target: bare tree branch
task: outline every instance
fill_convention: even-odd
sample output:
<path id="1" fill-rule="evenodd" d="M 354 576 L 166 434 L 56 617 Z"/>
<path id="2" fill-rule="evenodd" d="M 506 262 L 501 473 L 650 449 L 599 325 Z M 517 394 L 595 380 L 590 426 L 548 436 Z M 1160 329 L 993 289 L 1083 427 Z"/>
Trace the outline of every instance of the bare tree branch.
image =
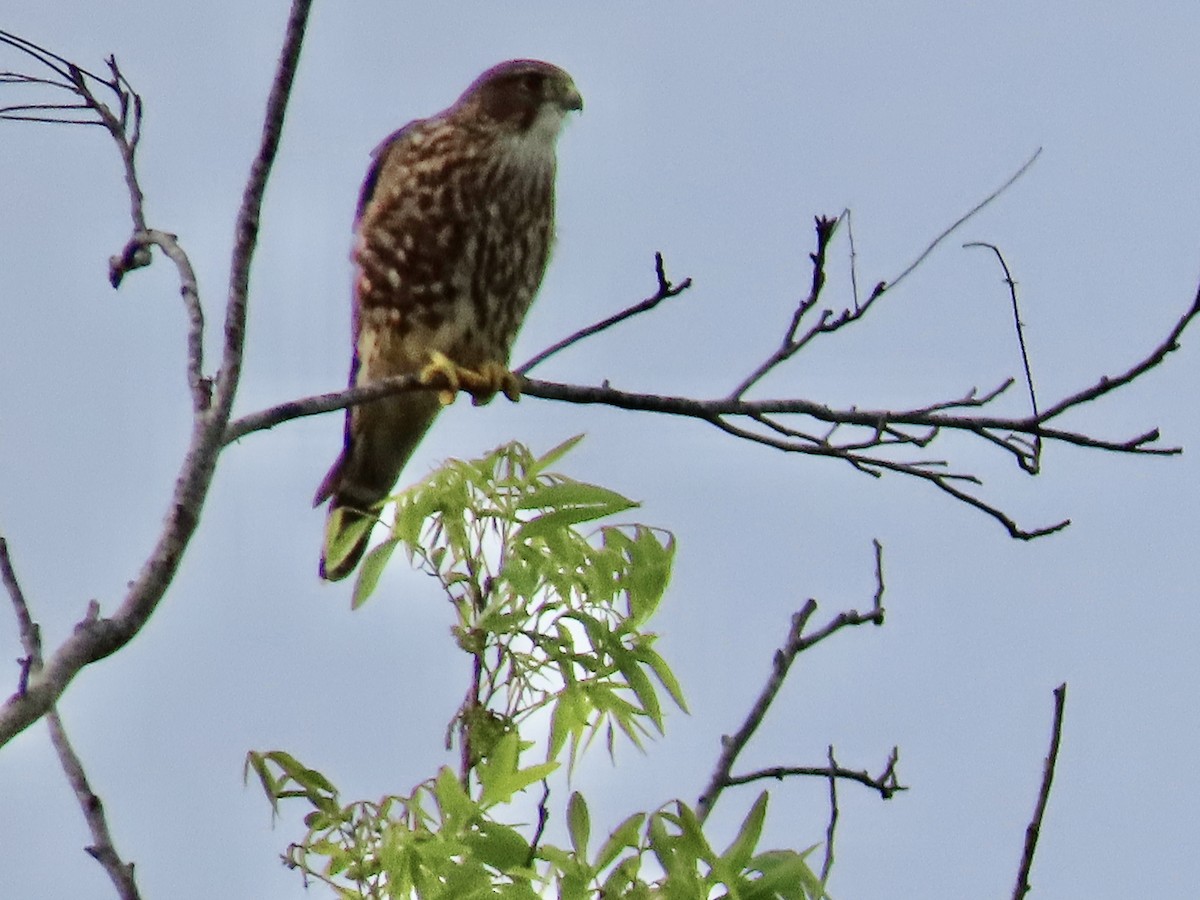
<path id="1" fill-rule="evenodd" d="M 1044 762 L 1043 775 L 1034 814 L 1026 830 L 1023 851 L 1015 887 L 1013 893 L 1013 900 L 1022 900 L 1031 890 L 1029 876 L 1043 819 L 1048 802 L 1061 740 L 1066 689 L 1066 684 L 1064 683 L 1054 690 L 1054 712 L 1051 742 L 1047 757 Z"/>
<path id="2" fill-rule="evenodd" d="M 18 623 L 19 635 L 26 656 L 20 660 L 21 670 L 18 689 L 18 695 L 26 693 L 31 673 L 42 666 L 42 652 L 39 626 L 33 621 L 23 593 L 15 574 L 5 538 L 0 535 L 0 579 L 10 597 Z"/>
<path id="3" fill-rule="evenodd" d="M 657 280 L 657 290 L 653 295 L 615 314 L 582 329 L 557 342 L 534 356 L 513 370 L 517 375 L 523 375 L 552 355 L 588 337 L 592 336 L 636 315 L 653 309 L 664 300 L 672 298 L 681 294 L 693 285 L 690 277 L 677 284 L 673 284 L 666 276 L 662 252 L 655 252 L 655 268 Z"/>
<path id="4" fill-rule="evenodd" d="M 80 760 L 69 741 L 57 708 L 52 708 L 45 714 L 51 739 L 63 769 L 80 805 L 92 836 L 93 843 L 84 849 L 105 869 L 114 885 L 121 900 L 139 900 L 140 896 L 134 876 L 134 864 L 124 862 L 118 854 L 109 831 L 102 801 L 92 790 Z"/>
<path id="5" fill-rule="evenodd" d="M 799 303 L 779 347 L 732 390 L 730 398 L 739 398 L 777 366 L 794 356 L 819 335 L 834 332 L 861 319 L 880 296 L 895 287 L 922 263 L 952 233 L 1000 196 L 1030 168 L 1042 152 L 1040 148 L 1006 182 L 969 210 L 934 239 L 901 274 L 890 282 L 880 281 L 864 303 L 859 303 L 854 247 L 851 234 L 851 275 L 854 305 L 835 315 L 831 307 L 822 310 L 816 322 L 798 337 L 799 329 L 805 316 L 817 306 L 825 280 L 825 266 L 828 247 L 838 225 L 844 218 L 849 220 L 850 213 L 847 209 L 836 220 L 821 216 L 816 219 L 817 249 L 810 257 L 812 264 L 812 282 L 808 296 Z"/>
<path id="6" fill-rule="evenodd" d="M 877 294 L 885 289 L 893 289 L 924 262 L 927 257 L 947 238 L 962 225 L 1003 194 L 1030 169 L 1040 156 L 1043 149 L 1039 147 L 1032 155 L 1008 180 L 953 223 L 934 239 L 917 258 L 885 287 L 876 288 Z"/>
<path id="7" fill-rule="evenodd" d="M 1161 363 L 1177 346 L 1182 333 L 1200 311 L 1200 288 L 1188 310 L 1175 322 L 1167 337 L 1137 364 L 1116 377 L 1102 376 L 1093 384 L 1042 410 L 1038 410 L 1015 302 L 1015 284 L 1004 262 L 1033 410 L 1025 416 L 990 415 L 986 409 L 1013 385 L 1012 378 L 981 395 L 974 387 L 958 398 L 934 401 L 909 409 L 835 408 L 807 399 L 745 399 L 749 387 L 816 337 L 858 320 L 887 286 L 882 281 L 865 303 L 835 315 L 827 308 L 805 332 L 799 332 L 805 315 L 819 303 L 828 244 L 840 219 L 817 218 L 812 290 L 796 309 L 778 348 L 727 396 L 710 399 L 621 391 L 606 382 L 595 387 L 519 378 L 522 393 L 539 398 L 579 404 L 600 404 L 624 409 L 698 419 L 730 435 L 782 451 L 842 460 L 860 472 L 877 477 L 888 471 L 922 480 L 997 521 L 1012 538 L 1030 540 L 1068 527 L 1069 518 L 1032 528 L 1021 526 L 1001 508 L 964 487 L 983 483 L 968 471 L 953 471 L 946 460 L 922 455 L 903 459 L 902 450 L 923 451 L 946 432 L 968 435 L 1008 454 L 1026 474 L 1038 474 L 1044 441 L 1123 454 L 1177 455 L 1179 447 L 1160 446 L 1157 428 L 1125 439 L 1102 438 L 1084 432 L 1052 427 L 1050 421 L 1067 411 L 1113 392 Z M 408 390 L 450 388 L 448 383 L 423 384 L 414 376 L 400 376 L 361 387 L 295 400 L 242 417 L 230 423 L 223 437 L 224 444 L 293 419 L 327 412 Z M 670 284 L 657 256 L 658 292 L 648 299 L 560 341 L 519 368 L 524 372 L 552 353 L 648 308 L 689 283 Z M 973 213 L 997 196 L 1031 165 L 1037 154 L 1007 183 L 974 208 Z M 948 228 L 919 258 L 951 232 Z"/>
<path id="8" fill-rule="evenodd" d="M 197 526 L 225 434 L 240 375 L 250 266 L 256 243 L 263 194 L 278 145 L 312 0 L 294 0 L 264 119 L 262 139 L 252 166 L 237 220 L 225 320 L 223 352 L 211 403 L 199 404 L 200 380 L 193 384 L 194 423 L 190 445 L 177 478 L 163 528 L 156 545 L 112 617 L 86 616 L 38 670 L 30 673 L 27 683 L 0 707 L 0 747 L 50 710 L 77 673 L 85 666 L 118 650 L 138 633 L 158 605 L 175 574 L 184 551 Z M 24 50 L 69 79 L 108 128 L 126 135 L 116 141 L 125 160 L 136 241 L 153 239 L 179 265 L 172 247 L 174 240 L 146 231 L 133 161 L 140 122 L 140 104 L 110 57 L 111 79 L 99 79 L 59 57 L 0 32 L 0 41 Z M 200 302 L 189 267 L 181 267 L 181 290 L 190 311 L 189 327 L 195 336 Z M 84 79 L 93 78 L 116 90 L 121 99 L 118 114 L 94 98 Z M 198 337 L 189 337 L 189 379 L 197 378 L 200 358 Z M 127 248 L 121 259 L 129 258 L 131 268 L 138 256 Z"/>
<path id="9" fill-rule="evenodd" d="M 93 839 L 93 844 L 85 850 L 100 863 L 109 876 L 122 900 L 139 900 L 133 865 L 122 861 L 111 838 L 101 800 L 91 789 L 80 759 L 69 742 L 64 726 L 56 708 L 52 706 L 46 714 L 51 740 L 65 774 L 77 798 Z M 26 656 L 22 663 L 22 681 L 27 682 L 30 673 L 40 670 L 43 662 L 39 629 L 33 619 L 13 567 L 6 540 L 0 535 L 0 580 L 7 590 L 18 620 L 20 636 Z"/>
<path id="10" fill-rule="evenodd" d="M 1024 529 L 997 507 L 953 484 L 980 483 L 976 475 L 947 471 L 945 461 L 932 458 L 897 460 L 882 453 L 903 444 L 924 449 L 945 431 L 972 435 L 1010 454 L 1026 472 L 1036 473 L 1040 442 L 1047 441 L 1089 449 L 1140 455 L 1177 455 L 1180 448 L 1157 446 L 1160 436 L 1157 428 L 1125 439 L 1100 438 L 1081 432 L 1051 427 L 1048 422 L 1069 409 L 1108 394 L 1160 364 L 1168 353 L 1177 348 L 1181 333 L 1200 312 L 1200 290 L 1194 302 L 1176 322 L 1166 338 L 1140 362 L 1117 377 L 1102 376 L 1094 384 L 1043 411 L 1024 416 L 996 416 L 978 412 L 1003 394 L 1012 380 L 981 395 L 973 388 L 960 398 L 900 410 L 835 408 L 801 398 L 750 400 L 737 396 L 706 399 L 622 391 L 608 385 L 582 386 L 521 378 L 522 394 L 569 403 L 606 405 L 628 410 L 695 418 L 737 437 L 787 452 L 840 459 L 866 474 L 879 475 L 887 470 L 930 482 L 944 492 L 996 519 L 1013 538 L 1029 539 L 1049 534 L 1068 526 L 1069 519 L 1032 529 Z M 426 384 L 407 374 L 360 387 L 290 401 L 231 421 L 221 441 L 226 444 L 293 419 L 325 413 L 405 391 L 445 389 L 441 382 Z M 778 416 L 800 416 L 829 427 L 819 432 L 780 423 Z M 841 428 L 865 430 L 865 437 L 835 440 Z M 768 429 L 769 434 L 735 424 L 740 418 Z"/>
<path id="11" fill-rule="evenodd" d="M 980 247 L 992 250 L 1003 269 L 1005 283 L 1008 288 L 1013 314 L 1015 331 L 1017 336 L 1032 414 L 1036 418 L 1039 414 L 1031 367 L 1024 336 L 1024 326 L 1020 316 L 1019 307 L 1016 290 L 1016 284 L 1006 260 L 998 247 L 987 242 L 969 242 L 964 244 L 964 248 Z M 1018 463 L 1028 472 L 1035 475 L 1040 471 L 1041 441 L 1039 437 L 1034 436 L 1028 456 L 1017 456 Z"/>
<path id="12" fill-rule="evenodd" d="M 811 597 L 798 612 L 793 615 L 788 637 L 782 647 L 775 652 L 770 675 L 737 732 L 721 737 L 722 750 L 709 782 L 697 801 L 696 812 L 701 822 L 705 821 L 721 792 L 734 782 L 731 775 L 732 766 L 761 723 L 783 684 L 796 656 L 843 628 L 869 623 L 882 626 L 884 619 L 883 597 L 882 546 L 874 540 L 876 585 L 872 610 L 864 615 L 852 610 L 841 612 L 820 629 L 805 636 L 804 631 L 818 604 Z M 862 781 L 858 774 L 839 769 L 831 775 Z M 830 768 L 808 769 L 806 773 L 830 777 Z M 752 774 L 747 780 L 765 776 Z M 771 777 L 783 777 L 772 773 Z"/>
<path id="13" fill-rule="evenodd" d="M 1024 326 L 1020 316 L 1018 299 L 1016 293 L 1016 284 L 1006 260 L 998 247 L 993 244 L 985 242 L 969 242 L 964 244 L 964 248 L 983 248 L 990 249 L 995 255 L 1003 270 L 1005 283 L 1009 292 L 1013 313 L 1015 330 L 1017 335 L 1030 403 L 1031 410 L 1034 416 L 1038 416 L 1038 407 L 1029 358 L 1024 337 Z"/>
<path id="14" fill-rule="evenodd" d="M 724 786 L 735 786 L 768 779 L 779 780 L 792 776 L 815 777 L 856 782 L 879 793 L 882 799 L 890 799 L 897 793 L 909 789 L 899 783 L 895 770 L 899 758 L 898 748 L 894 747 L 879 775 L 872 775 L 866 770 L 852 770 L 833 763 L 826 766 L 779 766 L 763 768 L 742 774 L 728 776 Z"/>
<path id="15" fill-rule="evenodd" d="M 837 779 L 836 771 L 838 767 L 834 754 L 834 746 L 829 744 L 827 754 L 829 769 L 828 781 L 830 804 L 830 814 L 826 831 L 826 842 L 821 874 L 821 882 L 823 886 L 827 885 L 834 859 L 834 844 L 837 824 L 839 816 L 839 809 L 837 797 Z"/>
<path id="16" fill-rule="evenodd" d="M 754 385 L 780 364 L 791 358 L 819 334 L 834 331 L 859 318 L 865 313 L 875 295 L 860 308 L 856 298 L 854 311 L 847 309 L 839 316 L 833 317 L 832 309 L 823 310 L 817 322 L 800 338 L 796 336 L 805 315 L 818 304 L 826 279 L 825 274 L 826 257 L 829 244 L 841 219 L 832 219 L 820 216 L 814 219 L 817 237 L 817 249 L 810 257 L 812 264 L 812 280 L 809 294 L 798 305 L 792 316 L 790 323 L 778 348 L 771 354 L 730 393 L 730 398 L 740 398 Z"/>
<path id="17" fill-rule="evenodd" d="M 549 781 L 543 778 L 543 794 L 538 805 L 538 819 L 534 834 L 529 844 L 529 852 L 526 865 L 533 866 L 545 828 L 549 820 L 548 801 L 551 793 Z"/>
<path id="18" fill-rule="evenodd" d="M 1048 421 L 1069 410 L 1101 397 L 1133 381 L 1146 372 L 1161 364 L 1168 354 L 1179 349 L 1179 340 L 1189 324 L 1200 312 L 1200 287 L 1198 287 L 1190 307 L 1177 321 L 1167 336 L 1151 353 L 1122 373 L 1113 377 L 1104 376 L 1092 385 L 1062 399 L 1040 414 L 1039 421 Z M 1157 430 L 1147 433 L 1146 440 L 1158 440 Z"/>

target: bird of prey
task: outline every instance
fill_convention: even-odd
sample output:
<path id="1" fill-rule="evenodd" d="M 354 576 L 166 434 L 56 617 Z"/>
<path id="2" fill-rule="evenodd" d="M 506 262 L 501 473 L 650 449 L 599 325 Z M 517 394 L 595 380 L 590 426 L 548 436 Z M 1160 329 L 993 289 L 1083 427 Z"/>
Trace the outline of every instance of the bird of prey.
<path id="1" fill-rule="evenodd" d="M 355 225 L 351 386 L 362 386 L 390 376 L 416 374 L 426 383 L 465 389 L 484 403 L 500 390 L 516 400 L 517 380 L 507 368 L 511 346 L 546 270 L 553 236 L 556 141 L 568 111 L 582 109 L 582 98 L 569 75 L 555 65 L 533 60 L 511 60 L 487 70 L 445 111 L 402 127 L 376 149 L 360 195 Z M 347 408 L 343 450 L 316 492 L 314 506 L 330 501 L 319 574 L 330 581 L 344 578 L 354 569 L 367 546 L 375 505 L 390 493 L 403 468 L 444 403 L 452 401 L 454 392 L 424 389 L 407 392 Z"/>

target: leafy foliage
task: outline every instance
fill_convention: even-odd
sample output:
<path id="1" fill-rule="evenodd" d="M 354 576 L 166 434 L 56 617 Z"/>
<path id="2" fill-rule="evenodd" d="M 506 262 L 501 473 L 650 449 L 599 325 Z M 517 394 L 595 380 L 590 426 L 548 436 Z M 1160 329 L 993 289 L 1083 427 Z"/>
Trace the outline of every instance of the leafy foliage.
<path id="1" fill-rule="evenodd" d="M 657 609 L 669 580 L 674 544 L 670 535 L 642 525 L 607 525 L 588 535 L 580 527 L 630 509 L 637 504 L 616 492 L 546 471 L 580 440 L 575 437 L 537 459 L 521 444 L 510 443 L 475 461 L 454 460 L 396 498 L 392 535 L 368 554 L 354 591 L 354 605 L 360 606 L 375 592 L 382 569 L 400 545 L 415 563 L 438 579 L 457 612 L 456 641 L 477 660 L 473 699 L 460 710 L 458 724 L 473 763 L 487 757 L 494 742 L 544 707 L 552 711 L 547 761 L 569 743 L 568 762 L 573 763 L 580 747 L 603 729 L 610 750 L 617 730 L 637 744 L 650 728 L 663 732 L 660 685 L 682 709 L 683 694 L 669 667 L 653 647 L 656 636 L 640 629 Z"/>
<path id="2" fill-rule="evenodd" d="M 453 637 L 474 660 L 471 688 L 452 722 L 462 754 L 457 774 L 447 766 L 408 795 L 344 804 L 332 782 L 283 751 L 248 754 L 247 762 L 276 810 L 282 799 L 303 799 L 310 807 L 305 838 L 288 848 L 286 862 L 347 898 L 546 897 L 782 898 L 800 900 L 823 897 L 823 887 L 798 852 L 756 850 L 768 806 L 765 792 L 754 804 L 730 846 L 721 854 L 712 849 L 693 810 L 681 801 L 628 817 L 590 854 L 591 818 L 584 796 L 572 793 L 564 814 L 570 849 L 541 842 L 550 791 L 547 785 L 540 809 L 543 821 L 531 836 L 499 819 L 517 794 L 546 779 L 566 760 L 569 767 L 601 731 L 611 756 L 618 731 L 640 747 L 643 736 L 664 731 L 662 692 L 686 710 L 681 688 L 644 628 L 658 607 L 670 576 L 675 542 L 668 533 L 642 525 L 602 525 L 585 534 L 582 527 L 636 506 L 619 493 L 546 471 L 580 440 L 575 437 L 538 458 L 515 442 L 474 461 L 452 460 L 424 481 L 397 496 L 391 535 L 364 558 L 352 601 L 359 607 L 378 591 L 381 572 L 401 546 L 414 564 L 436 577 L 458 614 Z M 525 765 L 521 756 L 533 746 L 520 735 L 534 715 L 550 717 L 544 759 Z"/>

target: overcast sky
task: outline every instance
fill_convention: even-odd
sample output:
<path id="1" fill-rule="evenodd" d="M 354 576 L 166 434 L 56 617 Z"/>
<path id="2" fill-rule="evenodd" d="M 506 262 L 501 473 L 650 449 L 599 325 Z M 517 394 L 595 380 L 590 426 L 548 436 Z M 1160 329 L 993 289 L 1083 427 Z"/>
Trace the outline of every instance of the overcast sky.
<path id="1" fill-rule="evenodd" d="M 760 394 L 867 407 L 920 405 L 991 387 L 1019 371 L 1008 300 L 992 257 L 959 244 L 977 239 L 1001 245 L 1019 283 L 1030 350 L 1044 403 L 1125 368 L 1153 347 L 1192 300 L 1200 267 L 1195 3 L 756 3 L 490 3 L 420 4 L 317 2 L 264 215 L 239 412 L 342 386 L 348 364 L 349 225 L 370 149 L 399 124 L 446 107 L 481 70 L 507 57 L 542 57 L 571 71 L 587 105 L 560 140 L 559 239 L 551 269 L 514 354 L 519 361 L 573 330 L 653 292 L 653 252 L 696 287 L 677 302 L 558 356 L 536 372 L 548 379 L 706 397 L 724 393 L 772 349 L 810 278 L 811 217 L 853 208 L 860 284 L 894 278 L 929 240 L 1044 147 L 1029 175 L 947 243 L 861 324 L 817 345 L 763 385 Z M 1069 682 L 1064 743 L 1032 879 L 1036 898 L 1194 898 L 1200 732 L 1195 458 L 1128 458 L 1049 446 L 1036 479 L 993 450 L 958 438 L 930 451 L 984 477 L 983 495 L 1031 527 L 1071 517 L 1068 531 L 1027 545 L 928 486 L 739 443 L 701 424 L 529 399 L 477 409 L 462 401 L 441 417 L 403 476 L 410 483 L 448 456 L 473 456 L 515 437 L 541 451 L 580 431 L 589 437 L 560 467 L 642 501 L 637 520 L 673 529 L 680 543 L 674 582 L 655 627 L 692 705 L 644 755 L 622 746 L 615 769 L 598 753 L 576 779 L 593 803 L 593 833 L 676 796 L 694 803 L 728 734 L 756 695 L 793 612 L 811 595 L 822 604 L 815 620 L 871 604 L 873 537 L 885 544 L 887 626 L 844 633 L 805 656 L 741 766 L 823 764 L 829 742 L 843 764 L 877 770 L 895 743 L 907 792 L 890 801 L 844 784 L 832 892 L 837 898 L 1008 897 L 1047 749 L 1054 686 Z M 301 832 L 293 815 L 273 827 L 267 802 L 240 778 L 246 750 L 284 748 L 331 776 L 347 799 L 407 792 L 446 760 L 442 731 L 463 691 L 467 665 L 448 635 L 449 611 L 430 580 L 395 560 L 376 601 L 352 614 L 349 584 L 320 585 L 315 574 L 323 517 L 309 501 L 341 442 L 340 413 L 249 436 L 224 456 L 201 525 L 172 591 L 131 647 L 81 673 L 60 707 L 146 898 L 300 898 L 304 888 L 276 857 Z M 0 523 L 48 647 L 58 643 L 94 597 L 110 612 L 153 543 L 189 432 L 182 311 L 172 268 L 160 261 L 110 290 L 105 262 L 128 238 L 128 208 L 115 150 L 100 130 L 2 124 L 0 157 Z M 1 2 L 0 25 L 96 70 L 114 52 L 147 105 L 140 168 L 150 226 L 177 233 L 196 266 L 211 322 L 220 322 L 233 226 L 286 16 L 286 3 Z M 0 860 L 6 897 L 112 897 L 104 872 L 81 849 L 90 839 L 40 723 L 0 751 Z M 1072 414 L 1064 424 L 1116 439 L 1161 426 L 1166 443 L 1196 447 L 1197 334 L 1166 365 L 1126 391 Z M 827 785 L 817 780 L 775 785 L 765 846 L 807 847 L 824 839 Z M 0 608 L 0 651 L 15 686 L 21 652 L 14 620 Z M 740 818 L 758 790 L 727 791 L 711 821 L 718 831 Z M 847 304 L 847 245 L 831 251 L 829 303 Z M 0 70 L 27 65 L 5 50 Z"/>

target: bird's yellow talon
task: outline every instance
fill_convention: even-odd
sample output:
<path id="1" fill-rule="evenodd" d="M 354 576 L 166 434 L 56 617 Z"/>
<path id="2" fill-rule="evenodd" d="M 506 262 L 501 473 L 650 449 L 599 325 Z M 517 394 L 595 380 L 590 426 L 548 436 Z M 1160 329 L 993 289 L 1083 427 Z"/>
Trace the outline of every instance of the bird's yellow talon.
<path id="1" fill-rule="evenodd" d="M 459 391 L 465 391 L 471 394 L 473 404 L 477 406 L 489 403 L 498 392 L 515 402 L 520 398 L 520 379 L 502 363 L 494 361 L 484 363 L 478 370 L 461 367 L 439 351 L 430 351 L 429 361 L 421 371 L 419 377 L 421 383 L 432 386 L 446 384 L 438 393 L 439 402 L 444 406 L 451 404 Z"/>
<path id="2" fill-rule="evenodd" d="M 418 375 L 421 384 L 432 385 L 445 381 L 448 385 L 437 393 L 439 403 L 443 406 L 451 405 L 455 400 L 458 390 L 464 386 L 464 374 L 471 374 L 456 364 L 441 352 L 436 350 L 429 353 L 430 360 Z"/>

